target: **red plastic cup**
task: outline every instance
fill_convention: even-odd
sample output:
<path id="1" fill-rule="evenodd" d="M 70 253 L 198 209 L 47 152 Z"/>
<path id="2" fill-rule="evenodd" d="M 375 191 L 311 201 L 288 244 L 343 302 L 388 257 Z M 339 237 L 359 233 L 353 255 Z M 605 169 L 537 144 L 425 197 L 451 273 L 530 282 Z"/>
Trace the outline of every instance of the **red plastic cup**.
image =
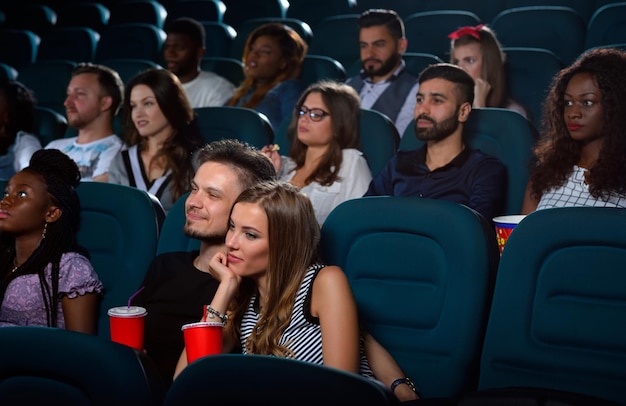
<path id="1" fill-rule="evenodd" d="M 112 341 L 129 346 L 138 350 L 143 350 L 145 316 L 148 314 L 145 308 L 137 306 L 121 306 L 108 309 L 108 313 L 110 325 L 110 336 Z"/>
<path id="2" fill-rule="evenodd" d="M 526 215 L 507 215 L 505 216 L 500 216 L 493 218 L 500 255 L 502 254 L 505 244 L 513 230 Z"/>
<path id="3" fill-rule="evenodd" d="M 201 357 L 212 355 L 221 354 L 223 346 L 223 324 L 219 322 L 197 322 L 188 324 L 182 326 L 186 350 L 187 361 L 189 364 Z"/>

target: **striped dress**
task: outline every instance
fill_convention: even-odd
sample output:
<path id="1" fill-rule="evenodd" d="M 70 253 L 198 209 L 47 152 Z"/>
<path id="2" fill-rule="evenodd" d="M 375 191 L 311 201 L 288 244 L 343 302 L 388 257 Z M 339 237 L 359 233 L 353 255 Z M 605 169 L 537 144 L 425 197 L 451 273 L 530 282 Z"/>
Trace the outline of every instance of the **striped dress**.
<path id="1" fill-rule="evenodd" d="M 297 293 L 290 323 L 279 340 L 280 345 L 286 345 L 294 354 L 294 359 L 323 365 L 322 339 L 321 330 L 318 318 L 311 316 L 310 311 L 311 294 L 313 282 L 319 271 L 325 265 L 314 265 L 309 268 Z M 255 311 L 256 294 L 252 298 L 242 320 L 241 339 L 242 352 L 246 354 L 245 342 L 252 332 L 259 319 L 259 314 Z M 374 377 L 363 351 L 363 337 L 360 338 L 360 374 L 367 377 Z"/>

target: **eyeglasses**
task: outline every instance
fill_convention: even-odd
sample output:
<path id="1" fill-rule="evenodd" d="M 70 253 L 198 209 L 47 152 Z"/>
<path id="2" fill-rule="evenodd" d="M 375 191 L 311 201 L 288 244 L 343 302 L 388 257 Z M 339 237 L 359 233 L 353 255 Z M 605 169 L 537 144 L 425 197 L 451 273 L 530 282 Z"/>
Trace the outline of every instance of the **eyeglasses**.
<path id="1" fill-rule="evenodd" d="M 310 109 L 304 106 L 300 106 L 296 111 L 299 118 L 307 114 L 312 121 L 317 122 L 321 121 L 324 117 L 329 116 L 330 114 L 318 108 Z"/>

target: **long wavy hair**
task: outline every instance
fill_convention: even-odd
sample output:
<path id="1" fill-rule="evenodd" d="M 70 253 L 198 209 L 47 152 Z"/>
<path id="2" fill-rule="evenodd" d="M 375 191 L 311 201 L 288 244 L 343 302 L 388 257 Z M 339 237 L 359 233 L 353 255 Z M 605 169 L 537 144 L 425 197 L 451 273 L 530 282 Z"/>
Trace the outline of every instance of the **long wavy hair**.
<path id="1" fill-rule="evenodd" d="M 150 69 L 140 73 L 131 79 L 126 86 L 124 100 L 124 133 L 125 143 L 129 146 L 137 145 L 140 151 L 146 149 L 148 141 L 145 137 L 141 137 L 132 120 L 130 101 L 130 95 L 133 88 L 138 85 L 146 85 L 153 91 L 158 105 L 163 114 L 174 130 L 174 134 L 164 142 L 162 147 L 153 158 L 150 166 L 161 160 L 165 163 L 165 169 L 172 169 L 172 181 L 170 185 L 174 201 L 187 192 L 194 173 L 191 158 L 193 151 L 201 145 L 202 141 L 194 120 L 194 112 L 191 107 L 185 92 L 177 76 L 165 69 Z"/>
<path id="2" fill-rule="evenodd" d="M 506 57 L 499 42 L 495 34 L 488 26 L 484 25 L 476 31 L 480 38 L 480 40 L 470 35 L 463 35 L 458 38 L 451 41 L 450 53 L 452 58 L 454 48 L 474 43 L 478 43 L 480 47 L 482 55 L 482 66 L 481 77 L 491 85 L 491 89 L 486 100 L 486 107 L 494 107 L 503 108 L 507 106 L 509 102 L 506 93 L 506 83 L 504 65 Z"/>
<path id="3" fill-rule="evenodd" d="M 246 341 L 245 348 L 248 353 L 290 357 L 294 355 L 287 345 L 279 345 L 280 337 L 290 322 L 297 292 L 309 267 L 319 261 L 317 250 L 320 236 L 320 230 L 310 200 L 295 187 L 287 183 L 271 181 L 259 184 L 244 191 L 237 199 L 235 204 L 242 202 L 259 204 L 268 218 L 269 264 L 266 272 L 268 289 L 267 302 L 253 331 Z M 231 310 L 233 319 L 226 329 L 238 340 L 241 333 L 240 327 L 243 316 L 256 289 L 254 281 L 244 278 L 239 294 Z"/>
<path id="4" fill-rule="evenodd" d="M 286 67 L 272 80 L 262 85 L 257 86 L 257 84 L 253 78 L 247 75 L 243 83 L 235 91 L 234 95 L 226 104 L 232 106 L 238 105 L 240 99 L 252 90 L 254 94 L 240 107 L 245 107 L 253 109 L 257 107 L 264 97 L 266 93 L 279 83 L 287 80 L 297 78 L 300 76 L 302 64 L 308 48 L 307 44 L 296 31 L 286 25 L 278 23 L 269 23 L 261 26 L 256 29 L 251 33 L 246 42 L 242 59 L 244 65 L 246 65 L 251 51 L 252 44 L 261 36 L 268 36 L 277 40 L 280 46 L 282 55 L 286 62 Z"/>
<path id="5" fill-rule="evenodd" d="M 5 110 L 0 112 L 0 156 L 6 154 L 15 141 L 18 132 L 23 131 L 29 133 L 33 131 L 34 113 L 34 108 L 36 103 L 35 98 L 31 90 L 19 82 L 4 78 L 0 78 L 0 97 L 3 97 L 5 101 Z"/>
<path id="6" fill-rule="evenodd" d="M 288 131 L 288 136 L 293 140 L 290 149 L 290 156 L 296 164 L 296 169 L 303 167 L 305 163 L 306 152 L 308 147 L 297 139 L 298 111 L 310 93 L 319 93 L 330 115 L 323 120 L 331 120 L 331 130 L 333 135 L 328 150 L 319 163 L 317 167 L 305 181 L 306 185 L 315 181 L 324 186 L 329 186 L 338 180 L 338 175 L 342 162 L 342 149 L 349 148 L 360 148 L 360 120 L 361 112 L 359 95 L 351 86 L 341 83 L 330 81 L 320 81 L 309 86 L 302 94 L 296 105 Z"/>
<path id="7" fill-rule="evenodd" d="M 45 234 L 39 245 L 27 260 L 12 273 L 15 256 L 15 237 L 7 233 L 0 233 L 0 270 L 2 276 L 0 280 L 0 303 L 3 299 L 10 281 L 22 275 L 35 274 L 39 276 L 40 285 L 44 302 L 48 326 L 57 327 L 58 323 L 59 293 L 58 289 L 59 283 L 60 261 L 63 254 L 69 252 L 77 252 L 89 258 L 87 250 L 80 246 L 77 241 L 77 235 L 80 219 L 80 208 L 79 199 L 75 189 L 79 184 L 81 176 L 77 166 L 67 155 L 55 149 L 42 149 L 34 153 L 27 168 L 22 171 L 38 175 L 44 183 L 53 205 L 58 207 L 63 212 L 56 222 L 47 223 Z M 51 284 L 48 283 L 44 271 L 51 263 Z M 41 219 L 43 229 L 45 220 Z"/>
<path id="8" fill-rule="evenodd" d="M 544 193 L 565 183 L 575 165 L 579 162 L 584 144 L 571 138 L 565 123 L 564 114 L 565 103 L 564 96 L 568 84 L 573 76 L 579 73 L 587 73 L 592 76 L 601 93 L 601 103 L 603 115 L 603 123 L 601 136 L 603 140 L 598 159 L 588 171 L 587 179 L 590 194 L 596 198 L 607 198 L 612 193 L 626 193 L 626 82 L 622 79 L 626 68 L 626 53 L 618 49 L 592 49 L 582 55 L 570 66 L 562 70 L 554 77 L 551 89 L 544 104 L 541 138 L 534 150 L 536 164 L 531 173 L 531 191 L 536 198 L 540 198 Z"/>

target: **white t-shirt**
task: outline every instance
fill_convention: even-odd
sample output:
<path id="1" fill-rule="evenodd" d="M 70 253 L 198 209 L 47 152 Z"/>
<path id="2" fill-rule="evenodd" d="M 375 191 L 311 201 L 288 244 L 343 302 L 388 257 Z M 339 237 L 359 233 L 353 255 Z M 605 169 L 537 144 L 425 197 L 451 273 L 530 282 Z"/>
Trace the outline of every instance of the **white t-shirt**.
<path id="1" fill-rule="evenodd" d="M 192 108 L 222 106 L 234 95 L 235 86 L 228 80 L 212 72 L 206 71 L 200 71 L 199 75 L 191 81 L 186 83 L 181 83 L 184 89 L 190 102 Z"/>
<path id="2" fill-rule="evenodd" d="M 51 141 L 45 148 L 48 149 L 58 149 L 66 154 L 76 162 L 80 171 L 82 181 L 92 181 L 94 177 L 108 173 L 110 164 L 112 160 L 122 147 L 122 143 L 120 139 L 117 135 L 113 134 L 98 140 L 84 144 L 80 144 L 76 143 L 77 137 L 59 139 Z"/>
<path id="3" fill-rule="evenodd" d="M 14 166 L 15 172 L 21 171 L 23 169 L 28 166 L 33 153 L 42 148 L 39 138 L 34 135 L 21 131 L 19 131 L 16 136 L 15 143 L 15 155 Z"/>

